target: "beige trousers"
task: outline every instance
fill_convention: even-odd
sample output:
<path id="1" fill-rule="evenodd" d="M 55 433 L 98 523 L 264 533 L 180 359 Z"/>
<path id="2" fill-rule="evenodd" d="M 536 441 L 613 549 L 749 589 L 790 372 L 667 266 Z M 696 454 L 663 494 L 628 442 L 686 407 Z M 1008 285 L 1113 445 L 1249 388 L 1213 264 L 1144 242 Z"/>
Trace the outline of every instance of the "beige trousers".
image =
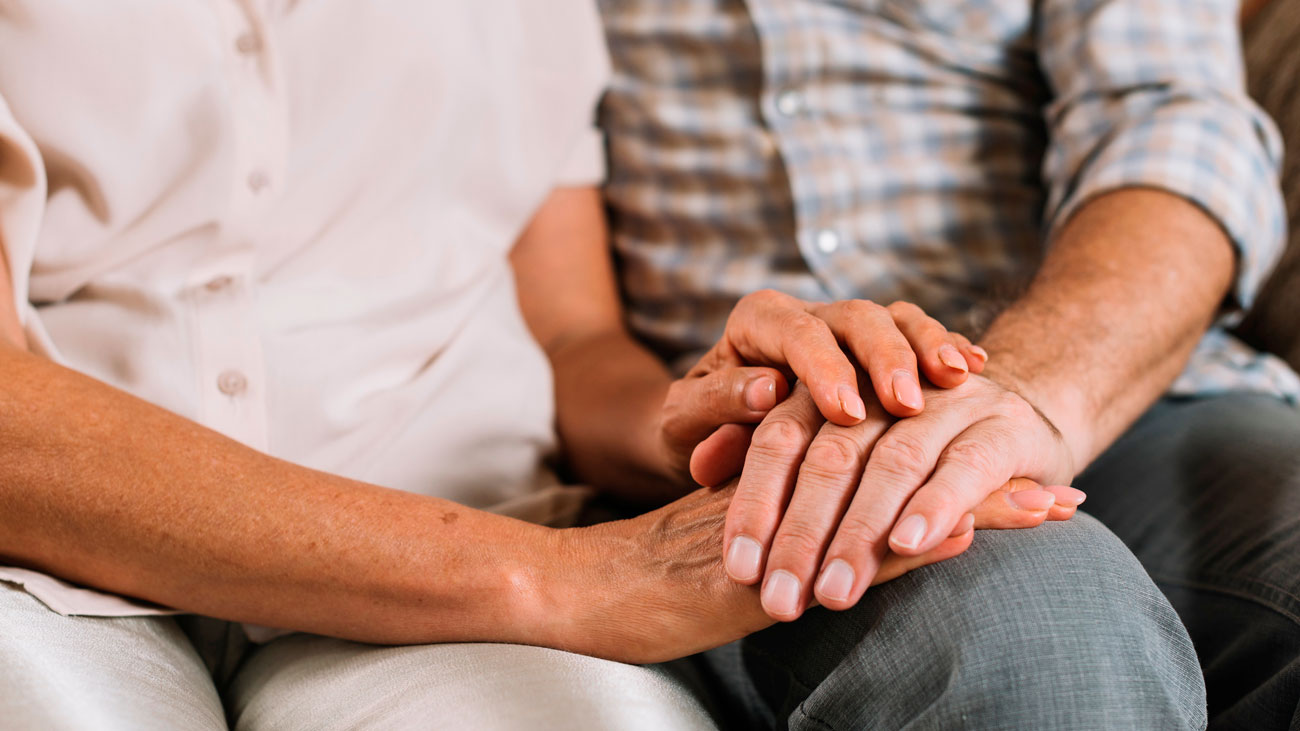
<path id="1" fill-rule="evenodd" d="M 633 666 L 542 648 L 493 644 L 452 644 L 403 647 L 378 647 L 301 634 L 286 636 L 264 645 L 227 650 L 243 641 L 222 630 L 207 638 L 181 629 L 186 620 L 167 617 L 108 618 L 64 617 L 53 612 L 21 590 L 0 583 L 0 726 L 6 729 L 227 729 L 253 730 L 268 729 L 573 729 L 658 730 L 716 728 L 697 698 L 663 668 Z"/>

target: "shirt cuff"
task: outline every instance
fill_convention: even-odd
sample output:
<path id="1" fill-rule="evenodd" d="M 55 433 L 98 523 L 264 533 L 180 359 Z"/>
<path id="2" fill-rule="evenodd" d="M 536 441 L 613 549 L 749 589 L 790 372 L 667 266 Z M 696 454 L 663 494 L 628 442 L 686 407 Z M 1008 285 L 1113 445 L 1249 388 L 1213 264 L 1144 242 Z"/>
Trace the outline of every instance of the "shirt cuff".
<path id="1" fill-rule="evenodd" d="M 1247 99 L 1228 99 L 1208 90 L 1203 96 L 1168 89 L 1142 92 L 1150 105 L 1147 113 L 1135 113 L 1132 98 L 1116 106 L 1116 118 L 1125 119 L 1097 132 L 1106 142 L 1099 146 L 1070 186 L 1054 186 L 1054 204 L 1049 206 L 1049 241 L 1053 240 L 1075 212 L 1094 197 L 1119 189 L 1137 187 L 1159 189 L 1177 195 L 1200 207 L 1223 228 L 1237 253 L 1237 274 L 1231 303 L 1242 310 L 1248 308 L 1285 247 L 1286 226 L 1285 207 L 1276 179 L 1281 156 L 1281 140 L 1272 122 Z"/>

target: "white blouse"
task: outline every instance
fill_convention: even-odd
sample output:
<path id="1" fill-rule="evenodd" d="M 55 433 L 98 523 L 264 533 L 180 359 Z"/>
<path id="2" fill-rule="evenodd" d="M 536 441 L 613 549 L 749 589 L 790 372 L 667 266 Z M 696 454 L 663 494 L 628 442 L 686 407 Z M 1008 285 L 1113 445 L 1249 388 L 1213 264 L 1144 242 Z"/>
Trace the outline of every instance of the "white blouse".
<path id="1" fill-rule="evenodd" d="M 534 491 L 547 479 L 542 460 L 554 447 L 550 369 L 519 315 L 506 254 L 531 215 L 556 184 L 597 184 L 604 171 L 592 114 L 609 72 L 598 17 L 589 0 L 11 0 L 0 5 L 0 227 L 26 332 L 36 352 L 282 459 L 357 479 L 485 507 Z M 0 569 L 0 578 L 19 582 L 65 613 L 129 614 L 124 602 L 18 569 Z"/>

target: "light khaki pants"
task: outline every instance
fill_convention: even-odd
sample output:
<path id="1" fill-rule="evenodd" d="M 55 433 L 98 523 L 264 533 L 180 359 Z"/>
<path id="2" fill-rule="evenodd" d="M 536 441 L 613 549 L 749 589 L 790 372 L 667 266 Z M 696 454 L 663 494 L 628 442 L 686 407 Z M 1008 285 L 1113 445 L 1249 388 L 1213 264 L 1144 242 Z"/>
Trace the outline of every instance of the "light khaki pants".
<path id="1" fill-rule="evenodd" d="M 231 637 L 183 631 L 179 620 L 167 617 L 109 619 L 59 616 L 20 589 L 0 583 L 0 727 L 7 729 L 226 729 L 228 724 L 237 729 L 603 729 L 628 730 L 715 729 L 698 699 L 663 668 L 632 666 L 543 648 L 489 644 L 453 644 L 404 647 L 377 647 L 307 635 L 289 635 L 263 646 L 238 648 L 239 664 L 230 661 Z"/>

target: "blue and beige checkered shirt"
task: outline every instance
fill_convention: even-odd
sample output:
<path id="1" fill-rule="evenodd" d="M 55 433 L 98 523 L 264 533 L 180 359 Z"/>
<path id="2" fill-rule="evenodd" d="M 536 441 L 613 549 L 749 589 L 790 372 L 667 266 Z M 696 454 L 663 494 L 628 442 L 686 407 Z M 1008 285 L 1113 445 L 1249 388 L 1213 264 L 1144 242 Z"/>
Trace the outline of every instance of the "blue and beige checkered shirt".
<path id="1" fill-rule="evenodd" d="M 1233 0 L 600 0 L 616 72 L 600 116 L 609 137 L 608 198 L 631 324 L 636 332 L 683 368 L 719 338 L 732 305 L 746 293 L 769 287 L 814 300 L 849 298 L 914 301 L 953 329 L 975 332 L 1030 279 L 1057 230 L 1079 206 L 1100 193 L 1132 185 L 1168 190 L 1193 201 L 1220 222 L 1239 252 L 1233 306 L 1247 306 L 1282 249 L 1286 225 L 1276 175 L 1281 145 L 1271 123 L 1246 96 Z M 1300 397 L 1300 379 L 1276 358 L 1256 353 L 1217 327 L 1203 341 L 1173 392 L 1187 394 L 1246 390 Z"/>

